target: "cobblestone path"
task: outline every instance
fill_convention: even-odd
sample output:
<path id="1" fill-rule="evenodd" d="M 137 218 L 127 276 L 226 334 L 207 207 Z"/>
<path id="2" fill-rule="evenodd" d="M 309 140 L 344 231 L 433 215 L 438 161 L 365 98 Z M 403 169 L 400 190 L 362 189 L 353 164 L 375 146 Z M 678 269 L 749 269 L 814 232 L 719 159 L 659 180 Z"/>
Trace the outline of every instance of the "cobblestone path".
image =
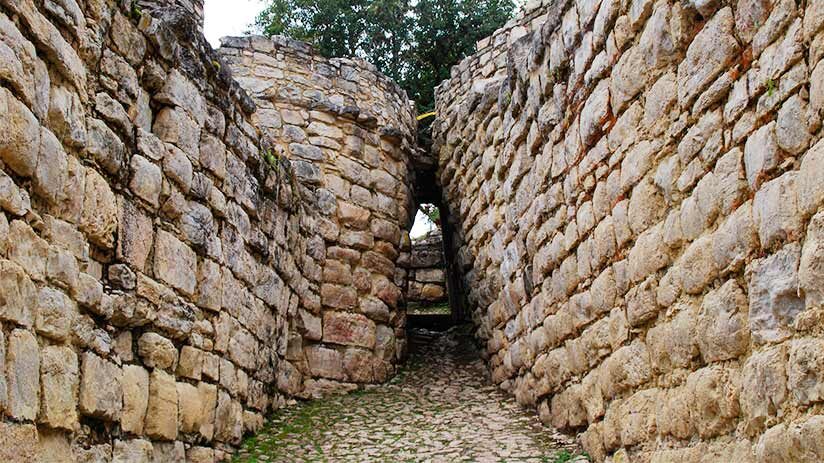
<path id="1" fill-rule="evenodd" d="M 400 373 L 387 385 L 371 387 L 348 395 L 299 404 L 282 410 L 275 414 L 260 433 L 248 440 L 236 457 L 237 462 L 546 462 L 566 461 L 574 446 L 562 436 L 542 426 L 534 414 L 524 411 L 513 400 L 489 384 L 482 361 L 466 339 L 457 334 L 437 335 L 420 331 L 413 334 L 410 358 Z M 573 461 L 587 461 L 579 457 Z"/>

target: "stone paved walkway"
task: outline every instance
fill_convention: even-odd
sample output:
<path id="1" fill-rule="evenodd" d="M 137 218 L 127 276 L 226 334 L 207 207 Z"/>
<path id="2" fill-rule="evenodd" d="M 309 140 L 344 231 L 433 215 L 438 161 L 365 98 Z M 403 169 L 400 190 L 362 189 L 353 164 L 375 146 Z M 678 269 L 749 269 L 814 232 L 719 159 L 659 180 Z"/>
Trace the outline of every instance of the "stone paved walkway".
<path id="1" fill-rule="evenodd" d="M 564 462 L 576 448 L 561 435 L 541 426 L 536 416 L 523 410 L 513 400 L 488 383 L 484 366 L 469 342 L 457 334 L 433 336 L 425 332 L 417 332 L 413 335 L 410 359 L 397 377 L 387 385 L 373 387 L 348 395 L 300 404 L 280 411 L 272 418 L 263 431 L 246 442 L 234 461 L 241 462 L 546 462 Z M 573 461 L 588 461 L 580 458 Z"/>

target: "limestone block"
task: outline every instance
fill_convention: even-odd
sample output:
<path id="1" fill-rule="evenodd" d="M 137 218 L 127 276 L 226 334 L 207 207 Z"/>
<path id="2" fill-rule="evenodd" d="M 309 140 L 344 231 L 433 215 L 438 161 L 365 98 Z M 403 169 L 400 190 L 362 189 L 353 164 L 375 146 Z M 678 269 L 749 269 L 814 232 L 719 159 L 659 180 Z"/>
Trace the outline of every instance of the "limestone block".
<path id="1" fill-rule="evenodd" d="M 164 103 L 184 108 L 189 116 L 193 118 L 201 126 L 204 124 L 206 115 L 206 101 L 199 91 L 196 85 L 177 70 L 173 69 L 168 74 L 161 91 L 154 98 Z"/>
<path id="2" fill-rule="evenodd" d="M 9 260 L 13 261 L 21 267 L 36 281 L 41 281 L 45 280 L 46 265 L 48 253 L 48 243 L 37 235 L 29 225 L 19 220 L 15 220 L 10 223 L 9 230 L 9 235 L 13 238 L 9 241 L 8 254 Z"/>
<path id="3" fill-rule="evenodd" d="M 749 327 L 746 315 L 748 308 L 748 299 L 735 280 L 729 280 L 718 289 L 710 292 L 705 296 L 698 315 L 697 332 L 702 334 L 697 338 L 703 360 L 708 363 L 736 358 L 745 353 L 749 344 Z"/>
<path id="4" fill-rule="evenodd" d="M 375 323 L 364 316 L 359 314 L 355 314 L 339 312 L 325 312 L 323 316 L 323 341 L 338 344 L 365 347 L 371 349 L 374 347 L 376 338 L 376 328 Z"/>
<path id="5" fill-rule="evenodd" d="M 656 404 L 660 399 L 660 391 L 654 388 L 637 392 L 631 396 L 621 405 L 620 412 L 621 431 L 620 432 L 622 445 L 628 447 L 648 440 L 655 435 L 657 429 L 656 424 Z"/>
<path id="6" fill-rule="evenodd" d="M 188 193 L 191 189 L 193 178 L 193 166 L 186 153 L 177 147 L 167 145 L 167 150 L 163 160 L 163 173 L 180 188 L 183 193 Z"/>
<path id="7" fill-rule="evenodd" d="M 178 358 L 178 352 L 172 341 L 154 332 L 145 332 L 138 340 L 138 353 L 146 366 L 153 368 L 158 368 L 166 370 L 173 370 L 177 364 Z"/>
<path id="8" fill-rule="evenodd" d="M 127 151 L 125 144 L 121 141 L 116 133 L 108 127 L 106 123 L 96 118 L 88 117 L 86 121 L 87 129 L 87 133 L 86 148 L 91 156 L 103 169 L 108 174 L 115 176 L 120 176 L 124 174 L 123 170 Z"/>
<path id="9" fill-rule="evenodd" d="M 780 157 L 780 152 L 776 136 L 776 123 L 772 122 L 759 129 L 748 138 L 745 146 L 744 155 L 744 161 L 747 178 L 751 189 L 757 190 L 763 182 L 769 171 L 777 167 Z"/>
<path id="10" fill-rule="evenodd" d="M 77 286 L 77 282 L 79 271 L 79 267 L 74 255 L 70 252 L 56 247 L 50 247 L 48 254 L 48 259 L 46 265 L 46 274 L 48 278 L 59 286 L 74 291 Z"/>
<path id="11" fill-rule="evenodd" d="M 685 386 L 681 386 L 675 388 L 661 391 L 660 397 L 656 405 L 656 415 L 655 420 L 658 432 L 663 435 L 670 435 L 677 438 L 686 439 L 692 436 L 695 432 L 694 426 L 690 418 L 690 397 Z"/>
<path id="12" fill-rule="evenodd" d="M 24 424 L 0 422 L 0 442 L 4 443 L 0 447 L 0 457 L 7 461 L 36 461 L 39 457 L 39 447 L 37 426 L 30 424 Z"/>
<path id="13" fill-rule="evenodd" d="M 0 141 L 0 157 L 7 166 L 18 175 L 29 177 L 33 175 L 37 166 L 40 142 L 40 126 L 35 116 L 24 104 L 19 101 L 7 90 L 4 88 L 0 90 L 0 110 L 4 115 L 4 124 L 6 128 Z"/>
<path id="14" fill-rule="evenodd" d="M 712 236 L 708 235 L 704 235 L 689 246 L 677 263 L 680 270 L 679 279 L 684 291 L 690 294 L 700 294 L 707 286 L 717 275 L 718 271 L 715 266 L 712 251 Z"/>
<path id="15" fill-rule="evenodd" d="M 154 369 L 150 375 L 149 388 L 149 397 L 144 426 L 144 431 L 146 435 L 154 439 L 165 440 L 175 440 L 178 432 L 178 397 L 176 383 L 173 376 L 158 369 Z"/>
<path id="16" fill-rule="evenodd" d="M 824 342 L 820 339 L 807 338 L 791 341 L 788 365 L 788 380 L 787 385 L 797 403 L 806 405 L 824 400 Z"/>
<path id="17" fill-rule="evenodd" d="M 731 368 L 720 366 L 709 366 L 696 371 L 687 378 L 686 387 L 689 395 L 690 407 L 690 417 L 702 439 L 722 434 L 734 428 L 738 416 L 740 412 L 739 398 L 740 378 L 739 372 Z"/>
<path id="18" fill-rule="evenodd" d="M 339 351 L 318 345 L 313 345 L 308 347 L 304 350 L 310 371 L 313 377 L 320 377 L 339 380 L 346 380 L 346 374 L 343 368 L 343 356 Z"/>
<path id="19" fill-rule="evenodd" d="M 153 444 L 154 463 L 157 463 L 165 461 L 184 461 L 185 457 L 185 447 L 184 443 L 180 441 L 166 442 L 161 442 L 155 441 Z"/>
<path id="20" fill-rule="evenodd" d="M 163 175 L 160 167 L 156 165 L 149 160 L 139 155 L 134 155 L 131 160 L 131 167 L 132 175 L 130 183 L 130 188 L 134 194 L 144 200 L 153 207 L 157 207 L 162 186 Z"/>
<path id="21" fill-rule="evenodd" d="M 229 341 L 228 348 L 229 358 L 241 367 L 251 370 L 256 369 L 258 360 L 258 343 L 252 334 L 246 330 L 241 328 L 234 331 Z"/>
<path id="22" fill-rule="evenodd" d="M 330 284 L 323 284 L 321 287 L 321 297 L 323 305 L 333 308 L 344 309 L 356 307 L 357 302 L 357 293 L 354 288 Z"/>
<path id="23" fill-rule="evenodd" d="M 217 441 L 237 444 L 242 436 L 243 426 L 242 407 L 240 403 L 231 399 L 229 395 L 221 390 L 218 395 L 217 405 L 215 413 L 215 438 Z"/>
<path id="24" fill-rule="evenodd" d="M 351 267 L 346 263 L 337 260 L 327 259 L 325 262 L 323 270 L 323 282 L 333 283 L 346 286 L 347 285 L 351 285 L 353 281 Z M 332 291 L 332 288 L 328 288 L 327 291 Z"/>
<path id="25" fill-rule="evenodd" d="M 603 364 L 603 374 L 601 378 L 601 389 L 604 393 L 606 398 L 613 398 L 622 391 L 639 386 L 647 381 L 651 377 L 650 355 L 646 345 L 639 341 L 634 341 L 630 345 L 621 347 L 610 356 Z"/>
<path id="26" fill-rule="evenodd" d="M 0 319 L 14 322 L 25 327 L 33 326 L 35 319 L 35 306 L 37 299 L 37 293 L 36 288 L 24 270 L 12 261 L 0 259 Z"/>
<path id="27" fill-rule="evenodd" d="M 115 196 L 104 178 L 93 169 L 86 169 L 85 192 L 80 227 L 90 241 L 100 246 L 109 249 L 114 245 L 114 233 L 117 228 L 118 223 L 117 202 Z"/>
<path id="28" fill-rule="evenodd" d="M 650 277 L 637 286 L 629 290 L 626 296 L 626 312 L 628 321 L 630 326 L 637 327 L 657 316 L 659 308 L 656 302 L 656 297 L 655 290 L 657 283 L 654 277 Z"/>
<path id="29" fill-rule="evenodd" d="M 695 335 L 700 332 L 700 327 L 696 321 L 697 306 L 685 302 L 677 305 L 674 309 L 679 310 L 670 322 L 657 325 L 648 331 L 646 340 L 649 347 L 650 357 L 652 365 L 657 371 L 666 373 L 678 368 L 689 368 L 691 362 L 697 355 L 700 338 Z"/>
<path id="30" fill-rule="evenodd" d="M 799 271 L 800 293 L 804 295 L 807 307 L 821 306 L 824 302 L 824 211 L 815 215 L 811 220 L 807 228 L 807 235 L 803 246 Z"/>
<path id="31" fill-rule="evenodd" d="M 44 127 L 41 131 L 40 143 L 40 158 L 48 162 L 38 162 L 33 177 L 34 192 L 51 204 L 57 204 L 64 199 L 64 186 L 68 179 L 68 159 L 65 150 L 52 132 Z"/>
<path id="32" fill-rule="evenodd" d="M 753 342 L 760 343 L 784 340 L 792 334 L 791 327 L 797 315 L 804 310 L 804 302 L 798 295 L 798 269 L 800 258 L 800 247 L 796 244 L 789 244 L 771 256 L 753 261 L 748 268 L 749 280 L 749 324 Z"/>
<path id="33" fill-rule="evenodd" d="M 123 402 L 122 395 L 122 372 L 120 368 L 90 352 L 85 352 L 82 357 L 81 368 L 81 378 L 79 400 L 80 410 L 82 414 L 110 421 L 119 421 L 121 416 Z"/>
<path id="34" fill-rule="evenodd" d="M 153 243 L 153 225 L 151 220 L 135 203 L 124 198 L 120 201 L 118 214 L 119 218 L 117 253 L 117 257 L 140 271 L 145 271 L 146 263 Z"/>
<path id="35" fill-rule="evenodd" d="M 374 358 L 371 352 L 362 349 L 354 348 L 347 348 L 343 354 L 343 363 L 346 374 L 349 381 L 354 382 L 366 383 L 374 381 L 375 375 L 373 370 Z"/>
<path id="36" fill-rule="evenodd" d="M 777 415 L 788 395 L 787 384 L 787 361 L 788 357 L 786 345 L 779 345 L 752 354 L 743 367 L 741 375 L 741 392 L 740 399 L 743 418 L 746 432 L 751 435 L 761 432 L 769 419 Z"/>
<path id="37" fill-rule="evenodd" d="M 124 440 L 116 439 L 112 451 L 112 463 L 148 463 L 154 461 L 154 455 L 152 443 L 149 440 L 139 439 Z"/>
<path id="38" fill-rule="evenodd" d="M 671 256 L 671 252 L 664 243 L 662 231 L 662 225 L 658 224 L 641 234 L 636 241 L 635 245 L 630 249 L 628 259 L 628 268 L 630 280 L 634 282 L 641 281 L 650 274 L 664 267 L 670 262 Z"/>
<path id="39" fill-rule="evenodd" d="M 697 96 L 734 60 L 739 48 L 738 43 L 733 34 L 734 26 L 734 18 L 731 8 L 722 8 L 712 17 L 695 37 L 687 50 L 685 58 L 678 66 L 678 101 L 682 108 L 688 108 Z"/>
<path id="40" fill-rule="evenodd" d="M 156 115 L 152 131 L 160 140 L 174 145 L 182 151 L 191 155 L 196 159 L 199 158 L 200 128 L 195 120 L 190 117 L 183 108 L 164 107 Z"/>
<path id="41" fill-rule="evenodd" d="M 121 427 L 124 431 L 132 433 L 136 435 L 142 435 L 149 397 L 149 375 L 148 371 L 140 366 L 134 365 L 124 365 L 122 368 L 123 374 L 122 378 L 123 398 L 123 405 L 121 421 Z"/>
<path id="42" fill-rule="evenodd" d="M 193 250 L 171 234 L 163 230 L 158 230 L 155 242 L 154 265 L 155 275 L 162 281 L 190 296 L 194 293 L 196 282 L 196 270 L 197 258 Z"/>
<path id="43" fill-rule="evenodd" d="M 784 241 L 791 241 L 799 237 L 802 226 L 796 193 L 798 172 L 788 172 L 781 176 L 765 184 L 756 193 L 753 205 L 753 213 L 762 247 L 771 248 Z"/>
<path id="44" fill-rule="evenodd" d="M 712 249 L 714 265 L 722 275 L 739 268 L 746 260 L 748 256 L 754 252 L 758 245 L 758 235 L 752 215 L 752 202 L 748 201 L 737 208 L 728 218 L 721 223 L 716 231 L 712 236 Z"/>
<path id="45" fill-rule="evenodd" d="M 824 187 L 820 179 L 824 177 L 824 140 L 817 143 L 803 156 L 798 174 L 797 181 L 798 209 L 805 214 L 811 214 L 815 213 L 822 203 L 824 205 Z M 824 70 L 824 63 L 819 66 Z"/>
<path id="46" fill-rule="evenodd" d="M 67 339 L 72 325 L 77 312 L 76 304 L 66 295 L 61 291 L 46 287 L 43 287 L 39 293 L 37 299 L 35 326 L 38 333 L 42 335 L 58 341 L 63 341 Z"/>
<path id="47" fill-rule="evenodd" d="M 31 333 L 17 328 L 8 335 L 8 348 L 6 352 L 6 370 L 8 393 L 6 408 L 7 415 L 19 420 L 33 420 L 37 417 L 40 406 L 39 394 L 40 388 L 40 356 L 37 341 Z"/>
<path id="48" fill-rule="evenodd" d="M 777 122 L 775 128 L 777 142 L 779 147 L 790 154 L 797 155 L 803 153 L 809 145 L 811 138 L 810 130 L 812 125 L 808 119 L 808 104 L 797 95 L 793 95 L 782 105 L 778 112 Z"/>
<path id="49" fill-rule="evenodd" d="M 343 225 L 358 230 L 364 230 L 369 226 L 371 214 L 369 210 L 345 201 L 338 201 L 338 217 L 342 226 Z"/>
<path id="50" fill-rule="evenodd" d="M 194 347 L 186 345 L 181 348 L 179 362 L 176 371 L 176 376 L 197 380 L 201 380 L 203 365 L 203 351 Z"/>
<path id="51" fill-rule="evenodd" d="M 79 380 L 79 368 L 76 354 L 69 347 L 45 346 L 41 353 L 40 367 L 42 390 L 40 420 L 53 428 L 73 431 L 79 426 L 77 410 L 77 396 Z"/>

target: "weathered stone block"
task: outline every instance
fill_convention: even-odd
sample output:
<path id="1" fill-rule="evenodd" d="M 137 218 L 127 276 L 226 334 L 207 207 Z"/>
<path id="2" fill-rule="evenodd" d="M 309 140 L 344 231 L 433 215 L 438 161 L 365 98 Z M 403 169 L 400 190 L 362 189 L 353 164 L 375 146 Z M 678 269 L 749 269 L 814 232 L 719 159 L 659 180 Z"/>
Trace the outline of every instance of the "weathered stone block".
<path id="1" fill-rule="evenodd" d="M 178 399 L 176 383 L 173 376 L 158 369 L 154 369 L 150 375 L 149 388 L 149 397 L 144 426 L 144 431 L 146 435 L 154 439 L 165 440 L 175 440 L 178 432 Z"/>
<path id="2" fill-rule="evenodd" d="M 753 342 L 760 343 L 779 341 L 787 338 L 792 334 L 791 327 L 797 315 L 804 310 L 804 302 L 798 295 L 798 268 L 800 260 L 800 247 L 794 243 L 786 246 L 771 256 L 753 261 L 748 268 L 750 278 L 748 291 L 749 297 L 749 324 Z"/>
<path id="3" fill-rule="evenodd" d="M 690 416 L 700 437 L 707 438 L 722 434 L 734 428 L 738 416 L 740 412 L 739 397 L 740 380 L 738 371 L 727 367 L 719 366 L 710 366 L 699 370 L 691 374 L 687 379 L 686 386 L 690 399 Z"/>
<path id="4" fill-rule="evenodd" d="M 109 421 L 120 421 L 122 409 L 122 372 L 120 368 L 90 352 L 85 352 L 82 357 L 81 370 L 81 379 L 79 399 L 80 410 L 83 414 Z"/>
<path id="5" fill-rule="evenodd" d="M 796 188 L 798 172 L 788 172 L 780 177 L 764 184 L 761 189 L 757 191 L 753 203 L 753 215 L 757 227 L 762 247 L 767 248 L 772 248 L 784 241 L 793 241 L 800 236 L 802 226 L 801 221 L 801 215 L 799 211 L 796 192 Z"/>
<path id="6" fill-rule="evenodd" d="M 709 292 L 705 297 L 698 315 L 697 330 L 700 334 L 697 338 L 704 361 L 708 363 L 736 358 L 745 353 L 749 344 L 749 327 L 746 315 L 748 308 L 748 299 L 735 280 L 730 280 L 716 290 Z"/>
<path id="7" fill-rule="evenodd" d="M 63 429 L 72 432 L 79 426 L 77 410 L 77 396 L 79 381 L 79 369 L 77 356 L 69 347 L 47 346 L 42 349 L 40 366 L 42 390 L 40 420 L 53 428 Z"/>
<path id="8" fill-rule="evenodd" d="M 37 299 L 36 288 L 24 270 L 14 262 L 0 259 L 0 319 L 14 322 L 25 327 L 30 327 L 34 324 L 35 316 L 34 310 Z"/>
<path id="9" fill-rule="evenodd" d="M 90 241 L 104 248 L 111 249 L 114 243 L 114 234 L 118 225 L 117 201 L 114 194 L 105 179 L 93 169 L 87 169 L 85 180 L 85 191 L 80 227 Z"/>
<path id="10" fill-rule="evenodd" d="M 38 333 L 42 335 L 58 341 L 64 341 L 68 336 L 75 317 L 77 313 L 77 308 L 75 303 L 61 291 L 46 287 L 40 290 L 37 301 L 35 327 Z"/>
<path id="11" fill-rule="evenodd" d="M 121 421 L 121 427 L 124 431 L 139 435 L 143 435 L 144 421 L 148 405 L 149 397 L 149 372 L 140 366 L 134 365 L 124 365 L 122 368 L 123 374 L 122 378 L 123 400 L 123 405 Z"/>
<path id="12" fill-rule="evenodd" d="M 46 274 L 46 265 L 49 246 L 47 242 L 38 236 L 28 224 L 19 220 L 10 222 L 9 231 L 10 238 L 8 250 L 8 258 L 20 266 L 36 281 L 44 281 Z"/>
<path id="13" fill-rule="evenodd" d="M 155 461 L 152 443 L 148 440 L 140 439 L 122 440 L 116 439 L 112 451 L 112 463 L 147 463 Z"/>
<path id="14" fill-rule="evenodd" d="M 803 246 L 799 271 L 800 292 L 804 295 L 807 307 L 821 306 L 824 302 L 824 212 L 816 214 L 811 220 L 807 228 L 807 235 Z"/>
<path id="15" fill-rule="evenodd" d="M 237 444 L 242 436 L 243 428 L 242 407 L 240 403 L 231 399 L 229 395 L 221 390 L 218 395 L 217 405 L 215 415 L 215 438 L 217 441 Z"/>
<path id="16" fill-rule="evenodd" d="M 768 419 L 776 415 L 788 396 L 787 385 L 787 348 L 783 345 L 778 345 L 752 354 L 743 367 L 741 375 L 741 389 L 740 400 L 745 429 L 748 434 L 753 435 L 762 431 Z"/>
<path id="17" fill-rule="evenodd" d="M 16 173 L 27 178 L 33 175 L 38 161 L 40 133 L 40 126 L 36 118 L 27 107 L 15 98 L 7 89 L 3 88 L 0 92 L 0 111 L 4 116 L 6 128 L 0 141 L 0 159 Z"/>
<path id="18" fill-rule="evenodd" d="M 34 336 L 29 332 L 17 328 L 9 334 L 6 364 L 6 373 L 8 380 L 8 396 L 6 412 L 10 416 L 19 420 L 34 420 L 37 416 L 40 406 L 39 394 L 40 390 L 40 357 L 38 344 Z"/>
<path id="19" fill-rule="evenodd" d="M 179 240 L 173 235 L 163 230 L 158 230 L 155 242 L 154 267 L 155 275 L 162 281 L 190 296 L 194 293 L 196 282 L 196 272 L 197 258 L 194 252 L 185 244 Z"/>
<path id="20" fill-rule="evenodd" d="M 792 341 L 790 348 L 788 366 L 788 388 L 797 402 L 803 406 L 824 400 L 824 342 L 820 339 L 806 338 Z"/>
<path id="21" fill-rule="evenodd" d="M 376 328 L 375 323 L 364 316 L 359 314 L 346 313 L 340 312 L 325 312 L 323 316 L 323 341 L 338 344 L 365 347 L 371 349 L 374 347 L 376 338 Z"/>
<path id="22" fill-rule="evenodd" d="M 340 380 L 346 380 L 346 374 L 343 368 L 343 356 L 339 351 L 318 345 L 313 345 L 305 348 L 305 353 L 309 368 L 312 376 Z"/>
<path id="23" fill-rule="evenodd" d="M 153 368 L 158 368 L 166 370 L 173 370 L 177 364 L 178 356 L 178 352 L 172 341 L 156 333 L 150 332 L 145 332 L 138 340 L 138 353 L 146 366 Z"/>

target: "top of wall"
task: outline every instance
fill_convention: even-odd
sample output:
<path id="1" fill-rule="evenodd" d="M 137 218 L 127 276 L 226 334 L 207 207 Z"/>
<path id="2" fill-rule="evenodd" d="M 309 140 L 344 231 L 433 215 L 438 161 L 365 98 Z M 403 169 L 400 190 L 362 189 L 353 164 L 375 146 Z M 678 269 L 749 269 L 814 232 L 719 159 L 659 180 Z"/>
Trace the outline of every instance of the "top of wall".
<path id="1" fill-rule="evenodd" d="M 351 119 L 365 127 L 379 127 L 388 132 L 396 130 L 411 144 L 415 130 L 414 105 L 404 90 L 392 80 L 379 72 L 375 66 L 359 58 L 327 58 L 319 54 L 310 44 L 281 36 L 265 37 L 261 36 L 223 37 L 218 53 L 234 64 L 246 60 L 245 66 L 235 66 L 234 78 L 258 100 L 284 101 L 294 105 L 328 112 Z"/>

